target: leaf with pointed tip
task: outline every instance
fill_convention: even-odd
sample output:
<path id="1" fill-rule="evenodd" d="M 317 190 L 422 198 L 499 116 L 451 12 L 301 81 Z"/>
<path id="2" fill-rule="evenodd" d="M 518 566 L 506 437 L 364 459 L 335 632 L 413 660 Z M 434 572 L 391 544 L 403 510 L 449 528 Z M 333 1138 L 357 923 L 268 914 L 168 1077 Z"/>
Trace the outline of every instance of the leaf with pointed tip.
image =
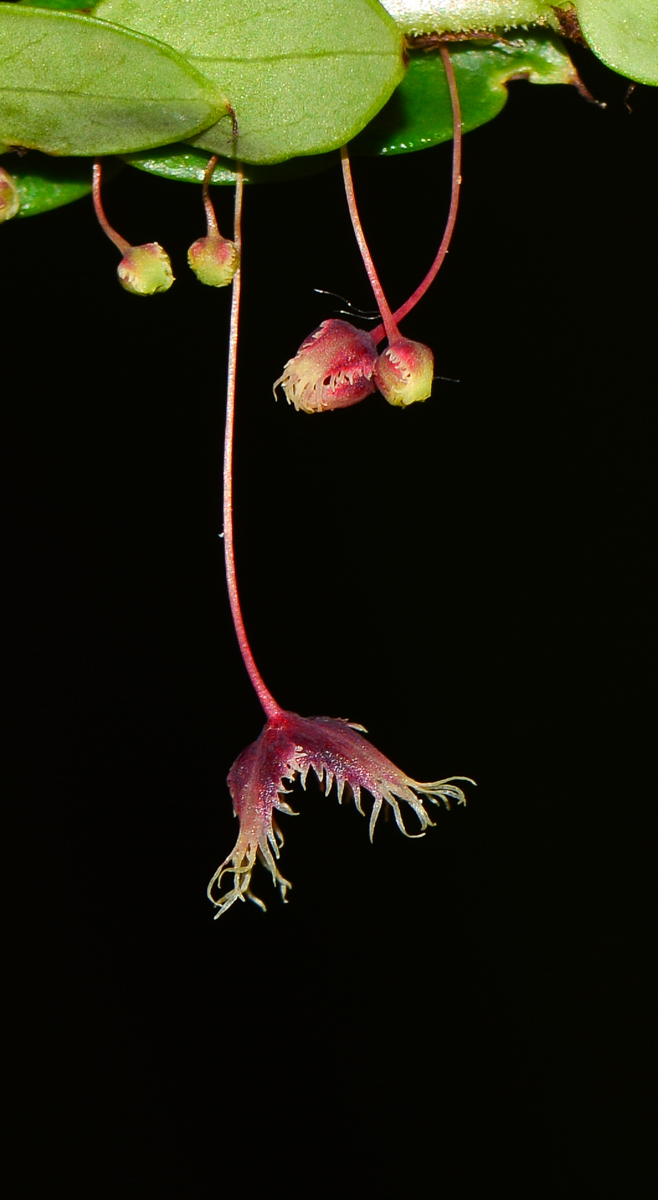
<path id="1" fill-rule="evenodd" d="M 534 35 L 495 44 L 453 43 L 450 52 L 460 98 L 463 132 L 469 131 L 493 119 L 505 105 L 507 98 L 506 84 L 510 79 L 525 78 L 534 83 L 549 84 L 574 84 L 578 77 L 560 39 L 547 32 L 536 31 Z M 398 154 L 423 149 L 453 137 L 453 116 L 445 71 L 439 54 L 417 51 L 411 53 L 408 74 L 388 104 L 353 144 L 354 152 L 364 154 Z"/>
<path id="2" fill-rule="evenodd" d="M 120 153 L 156 145 L 193 134 L 217 121 L 227 110 L 226 95 L 174 50 L 148 37 L 85 16 L 0 3 L 0 142 L 42 150 L 55 155 L 91 155 Z"/>
<path id="3" fill-rule="evenodd" d="M 194 0 L 194 4 L 181 4 L 179 0 L 102 0 L 94 11 L 97 16 L 168 42 L 228 95 L 237 115 L 238 143 L 232 144 L 230 126 L 223 122 L 192 139 L 205 150 L 252 163 L 276 163 L 295 156 L 317 154 L 338 148 L 364 128 L 386 102 L 404 74 L 402 33 L 376 0 L 315 0 L 311 3 L 283 3 L 279 0 Z"/>

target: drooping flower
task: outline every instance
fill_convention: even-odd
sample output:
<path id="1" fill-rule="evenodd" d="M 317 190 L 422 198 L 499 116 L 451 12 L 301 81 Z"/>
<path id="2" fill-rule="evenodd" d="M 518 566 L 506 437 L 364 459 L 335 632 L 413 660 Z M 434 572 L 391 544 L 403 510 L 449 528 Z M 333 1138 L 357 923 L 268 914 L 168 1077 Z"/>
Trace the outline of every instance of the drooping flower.
<path id="1" fill-rule="evenodd" d="M 231 283 L 239 264 L 240 258 L 238 250 L 233 241 L 222 237 L 219 233 L 210 233 L 209 235 L 196 240 L 188 249 L 188 263 L 201 283 L 215 287 L 224 287 Z"/>
<path id="2" fill-rule="evenodd" d="M 282 386 L 288 401 L 299 411 L 315 413 L 354 405 L 375 391 L 374 373 L 378 355 L 376 346 L 370 334 L 339 319 L 333 318 L 325 321 L 305 339 L 295 356 L 286 363 L 283 373 L 274 385 L 275 396 L 277 387 Z"/>
<path id="3" fill-rule="evenodd" d="M 174 279 L 169 256 L 159 243 L 148 243 L 143 245 L 130 247 L 126 250 L 117 270 L 119 280 L 124 289 L 133 294 L 140 295 L 150 295 L 166 291 L 172 286 Z"/>
<path id="4" fill-rule="evenodd" d="M 375 378 L 378 389 L 389 403 L 395 406 L 405 407 L 415 402 L 426 400 L 431 395 L 434 369 L 434 357 L 431 349 L 422 343 L 400 337 L 390 343 L 379 357 L 376 365 Z"/>
<path id="5" fill-rule="evenodd" d="M 251 890 L 251 876 L 257 860 L 266 866 L 284 901 L 290 884 L 280 873 L 278 863 L 283 837 L 274 819 L 275 810 L 291 814 L 292 810 L 285 798 L 291 790 L 285 785 L 299 779 L 304 789 L 309 771 L 313 771 L 328 795 L 335 782 L 339 804 L 347 787 L 360 814 L 365 815 L 361 800 L 363 790 L 374 798 L 369 821 L 369 833 L 371 841 L 379 814 L 385 803 L 392 809 L 397 825 L 406 836 L 419 837 L 433 824 L 423 802 L 450 807 L 450 799 L 465 805 L 464 791 L 455 784 L 467 777 L 455 777 L 428 783 L 419 783 L 407 776 L 362 736 L 363 727 L 346 721 L 323 717 L 304 718 L 294 713 L 281 710 L 269 719 L 258 739 L 244 750 L 232 766 L 228 779 L 235 814 L 240 820 L 239 836 L 233 850 L 220 866 L 209 884 L 208 893 L 220 916 L 238 900 L 250 899 L 264 909 L 265 905 Z M 414 812 L 419 824 L 418 833 L 409 834 L 403 821 L 401 804 L 406 804 Z M 221 886 L 224 875 L 232 875 L 232 886 L 222 893 Z"/>

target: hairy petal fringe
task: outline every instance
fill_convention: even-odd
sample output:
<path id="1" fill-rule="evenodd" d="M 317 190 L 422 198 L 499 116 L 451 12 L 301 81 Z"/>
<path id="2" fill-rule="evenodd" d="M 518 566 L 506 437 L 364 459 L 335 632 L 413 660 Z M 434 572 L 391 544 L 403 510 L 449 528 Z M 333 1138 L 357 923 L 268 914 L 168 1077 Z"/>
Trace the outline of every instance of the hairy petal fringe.
<path id="1" fill-rule="evenodd" d="M 450 807 L 450 800 L 464 805 L 467 798 L 457 782 L 474 782 L 466 777 L 453 777 L 422 784 L 408 777 L 361 735 L 363 727 L 346 721 L 325 717 L 304 718 L 294 713 L 282 711 L 268 721 L 259 738 L 242 752 L 229 772 L 228 781 L 235 813 L 240 822 L 240 832 L 234 849 L 219 867 L 208 886 L 208 895 L 220 916 L 238 900 L 250 899 L 265 910 L 265 904 L 251 892 L 251 875 L 257 859 L 267 868 L 284 901 L 291 885 L 281 874 L 277 865 L 284 838 L 272 817 L 275 810 L 295 815 L 283 797 L 290 792 L 285 785 L 299 779 L 303 788 L 311 770 L 316 776 L 327 796 L 335 785 L 340 804 L 347 786 L 360 814 L 365 816 L 361 801 L 361 792 L 366 790 L 374 799 L 369 821 L 369 836 L 372 841 L 377 820 L 384 803 L 392 809 L 397 826 L 406 837 L 421 837 L 433 823 L 423 802 Z M 420 825 L 418 832 L 410 834 L 404 824 L 400 803 L 411 807 Z M 232 875 L 233 886 L 222 894 L 221 885 L 224 875 Z"/>

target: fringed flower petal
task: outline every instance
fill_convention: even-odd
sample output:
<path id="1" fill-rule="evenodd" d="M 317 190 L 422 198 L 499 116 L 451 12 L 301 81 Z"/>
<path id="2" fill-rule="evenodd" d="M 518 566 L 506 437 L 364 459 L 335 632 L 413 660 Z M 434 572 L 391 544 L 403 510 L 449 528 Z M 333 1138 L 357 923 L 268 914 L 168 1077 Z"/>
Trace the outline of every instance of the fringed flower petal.
<path id="1" fill-rule="evenodd" d="M 466 777 L 453 777 L 422 784 L 407 776 L 362 736 L 363 728 L 347 721 L 324 717 L 304 718 L 294 713 L 282 711 L 268 721 L 259 738 L 240 755 L 229 772 L 228 782 L 240 828 L 238 840 L 231 854 L 221 865 L 208 886 L 208 895 L 221 916 L 236 900 L 251 899 L 261 907 L 266 905 L 251 892 L 251 873 L 258 859 L 266 866 L 284 901 L 290 884 L 279 872 L 278 861 L 283 838 L 273 819 L 274 810 L 293 813 L 284 798 L 289 792 L 285 785 L 298 778 L 304 788 L 310 771 L 316 775 L 326 794 L 336 785 L 339 804 L 348 786 L 358 811 L 365 816 L 361 801 L 362 790 L 374 798 L 369 823 L 370 840 L 384 803 L 391 808 L 398 826 L 405 836 L 420 837 L 433 824 L 424 802 L 450 807 L 451 800 L 464 805 L 467 799 L 457 782 L 474 782 Z M 419 822 L 418 833 L 409 833 L 404 824 L 401 805 L 408 805 Z M 233 876 L 233 887 L 221 893 L 222 878 L 228 874 Z"/>
<path id="2" fill-rule="evenodd" d="M 375 391 L 374 374 L 377 361 L 377 349 L 370 334 L 338 319 L 330 319 L 325 321 L 305 339 L 295 356 L 286 363 L 283 373 L 274 385 L 274 394 L 281 385 L 288 401 L 299 411 L 315 413 L 354 405 Z"/>

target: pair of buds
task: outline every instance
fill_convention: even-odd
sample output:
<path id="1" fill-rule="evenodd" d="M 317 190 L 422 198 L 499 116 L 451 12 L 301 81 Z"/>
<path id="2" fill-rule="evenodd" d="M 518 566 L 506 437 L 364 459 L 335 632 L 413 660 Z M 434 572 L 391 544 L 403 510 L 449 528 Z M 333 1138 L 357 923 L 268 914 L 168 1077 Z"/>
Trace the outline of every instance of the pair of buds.
<path id="1" fill-rule="evenodd" d="M 117 271 L 120 283 L 128 292 L 138 295 L 150 295 L 168 290 L 175 281 L 169 256 L 160 244 L 155 242 L 132 246 L 109 225 L 103 210 L 100 191 L 101 181 L 101 166 L 97 161 L 93 168 L 93 199 L 97 217 L 104 231 L 117 247 L 123 256 Z M 236 243 L 221 236 L 209 194 L 209 182 L 217 159 L 215 155 L 209 162 L 204 181 L 203 191 L 207 222 L 207 235 L 194 242 L 188 251 L 188 263 L 202 284 L 215 287 L 224 287 L 231 283 L 241 260 Z"/>
<path id="2" fill-rule="evenodd" d="M 162 246 L 156 242 L 133 246 L 124 243 L 118 247 L 124 255 L 117 269 L 118 278 L 125 290 L 137 295 L 150 295 L 168 290 L 175 280 L 169 256 Z M 194 242 L 188 251 L 188 262 L 200 281 L 208 286 L 223 287 L 230 284 L 239 264 L 239 253 L 233 242 L 218 235 L 211 234 Z"/>
<path id="3" fill-rule="evenodd" d="M 379 354 L 375 340 L 369 333 L 338 319 L 328 319 L 305 339 L 296 355 L 286 363 L 283 373 L 274 386 L 274 392 L 281 385 L 288 401 L 299 411 L 315 413 L 353 406 L 378 389 L 393 406 L 405 407 L 415 402 L 426 400 L 431 395 L 434 366 L 433 352 L 426 345 L 397 335 L 393 336 L 383 353 Z"/>

